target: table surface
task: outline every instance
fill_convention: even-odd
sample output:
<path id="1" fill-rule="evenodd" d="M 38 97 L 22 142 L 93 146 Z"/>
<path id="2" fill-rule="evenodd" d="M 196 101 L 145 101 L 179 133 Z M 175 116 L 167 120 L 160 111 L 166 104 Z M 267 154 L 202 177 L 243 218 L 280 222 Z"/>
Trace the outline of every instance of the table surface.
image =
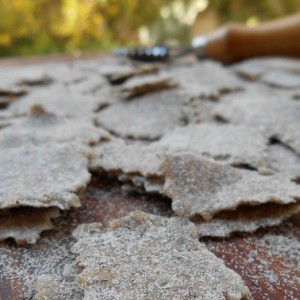
<path id="1" fill-rule="evenodd" d="M 157 196 L 134 194 L 127 195 L 122 192 L 119 183 L 111 180 L 100 178 L 94 175 L 91 182 L 81 197 L 82 207 L 73 209 L 65 213 L 55 221 L 56 228 L 42 234 L 42 238 L 33 246 L 17 246 L 13 241 L 7 241 L 0 244 L 0 300 L 17 299 L 26 299 L 26 279 L 37 273 L 47 265 L 48 271 L 61 267 L 61 263 L 66 257 L 68 250 L 74 241 L 71 235 L 72 230 L 81 223 L 100 222 L 105 226 L 111 219 L 125 216 L 132 211 L 139 210 L 164 216 L 172 216 L 171 202 L 167 199 Z M 299 263 L 300 223 L 299 216 L 294 216 L 279 227 L 260 230 L 254 234 L 238 235 L 224 239 L 218 239 L 206 238 L 202 240 L 215 255 L 223 259 L 226 265 L 240 274 L 251 292 L 254 299 L 300 299 L 300 272 Z M 29 63 L 37 63 L 53 61 L 65 61 L 73 58 L 62 56 L 51 58 L 40 58 L 28 60 L 0 60 L 0 67 L 18 66 Z M 7 261 L 9 265 L 9 271 L 1 269 L 5 267 Z M 96 57 L 94 54 L 83 58 Z"/>

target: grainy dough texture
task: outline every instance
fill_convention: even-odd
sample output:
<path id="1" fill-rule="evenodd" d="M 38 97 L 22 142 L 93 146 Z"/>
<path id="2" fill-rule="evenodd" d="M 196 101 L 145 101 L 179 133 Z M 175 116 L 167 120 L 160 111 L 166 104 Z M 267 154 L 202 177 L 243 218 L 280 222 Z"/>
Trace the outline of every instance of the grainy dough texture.
<path id="1" fill-rule="evenodd" d="M 192 124 L 205 123 L 216 123 L 217 121 L 214 116 L 213 114 L 213 110 L 215 107 L 217 102 L 209 99 L 205 99 L 191 98 L 192 99 L 188 99 L 184 105 L 184 112 L 185 112 L 188 123 Z"/>
<path id="2" fill-rule="evenodd" d="M 223 262 L 206 249 L 206 247 L 197 240 L 197 229 L 192 223 L 178 218 L 164 218 L 136 211 L 127 217 L 111 222 L 108 228 L 104 229 L 98 224 L 94 223 L 79 226 L 73 234 L 77 241 L 72 250 L 77 256 L 77 264 L 82 267 L 82 271 L 77 277 L 76 281 L 80 288 L 84 290 L 84 299 L 129 299 L 208 299 L 252 299 L 249 291 L 238 274 L 226 267 Z M 46 295 L 49 291 L 51 279 L 43 280 L 41 284 L 35 281 L 35 286 Z"/>
<path id="3" fill-rule="evenodd" d="M 224 124 L 197 124 L 176 129 L 163 137 L 159 144 L 163 148 L 168 149 L 171 153 L 182 152 L 188 152 L 201 155 L 232 164 L 237 166 L 241 165 L 245 165 L 257 168 L 263 161 L 266 150 L 267 141 L 258 130 L 245 126 L 240 126 Z"/>
<path id="4" fill-rule="evenodd" d="M 43 106 L 48 111 L 55 114 L 76 117 L 80 117 L 84 116 L 87 117 L 99 109 L 103 107 L 119 101 L 118 97 L 114 93 L 110 86 L 102 86 L 93 93 L 85 92 L 89 90 L 84 84 L 82 88 L 78 85 L 66 85 L 59 83 L 48 86 L 47 89 L 39 89 L 33 90 L 27 95 L 19 99 L 10 105 L 9 110 L 13 115 L 23 115 L 27 113 L 32 105 L 38 104 Z"/>
<path id="5" fill-rule="evenodd" d="M 174 81 L 173 81 L 172 77 L 166 74 L 160 73 L 161 74 L 153 75 L 147 75 L 130 79 L 122 86 L 121 91 L 122 94 L 125 99 L 130 99 L 136 96 L 161 90 L 169 89 L 174 87 L 178 84 Z"/>
<path id="6" fill-rule="evenodd" d="M 268 153 L 266 166 L 278 172 L 284 174 L 290 178 L 293 179 L 300 177 L 300 156 L 295 153 L 295 152 L 283 145 L 279 143 L 278 143 L 268 147 Z"/>
<path id="7" fill-rule="evenodd" d="M 164 155 L 161 150 L 156 148 L 155 146 L 138 144 L 127 144 L 123 140 L 115 139 L 108 143 L 102 143 L 93 148 L 93 152 L 92 159 L 90 163 L 90 168 L 91 170 L 101 174 L 105 173 L 113 177 L 117 177 L 121 182 L 125 183 L 124 189 L 137 189 L 143 192 L 145 191 L 153 193 L 160 193 L 162 189 L 163 179 L 160 169 L 160 164 L 162 163 Z"/>
<path id="8" fill-rule="evenodd" d="M 58 300 L 62 299 L 67 300 L 75 300 L 83 299 L 83 291 L 77 286 L 75 282 L 68 281 L 57 275 L 45 275 L 47 274 L 39 276 L 31 282 L 31 287 L 33 291 L 32 298 L 34 300 Z"/>
<path id="9" fill-rule="evenodd" d="M 233 70 L 245 78 L 251 80 L 259 80 L 271 86 L 289 89 L 296 88 L 300 86 L 300 67 L 299 60 L 284 58 L 277 58 L 267 59 L 251 59 L 235 65 L 233 66 Z"/>
<path id="10" fill-rule="evenodd" d="M 30 115 L 23 120 L 0 132 L 0 139 L 10 139 L 11 141 L 15 138 L 17 144 L 21 139 L 34 140 L 43 143 L 51 141 L 56 143 L 73 142 L 78 142 L 78 144 L 93 144 L 97 143 L 101 140 L 109 140 L 111 134 L 100 128 L 96 128 L 92 122 L 86 119 L 73 119 L 55 115 L 55 114 L 47 112 L 41 105 L 33 105 L 30 110 Z"/>
<path id="11" fill-rule="evenodd" d="M 143 64 L 134 67 L 130 65 L 128 65 L 108 66 L 108 67 L 101 70 L 102 74 L 108 79 L 110 83 L 115 84 L 119 84 L 124 82 L 128 79 L 134 76 L 149 74 L 153 73 L 157 73 L 159 69 L 155 64 Z"/>
<path id="12" fill-rule="evenodd" d="M 41 85 L 45 84 L 50 83 L 52 78 L 47 74 L 43 68 L 33 67 L 24 67 L 17 72 L 13 69 L 1 70 L 0 77 L 0 95 L 19 95 L 24 94 L 28 92 L 30 86 Z"/>
<path id="13" fill-rule="evenodd" d="M 246 206 L 239 208 L 234 211 L 219 214 L 215 218 L 208 222 L 199 222 L 195 224 L 197 226 L 199 237 L 227 237 L 235 233 L 254 232 L 258 229 L 267 227 L 280 225 L 285 220 L 294 215 L 298 214 L 300 211 L 300 203 L 285 205 L 279 205 L 270 203 L 272 204 L 267 204 L 256 207 Z"/>
<path id="14" fill-rule="evenodd" d="M 242 88 L 244 83 L 235 76 L 229 72 L 220 64 L 215 62 L 209 61 L 204 61 L 206 62 L 198 63 L 193 65 L 177 67 L 170 70 L 170 74 L 182 89 L 183 93 L 191 97 L 199 97 L 206 98 L 214 100 L 218 100 L 222 94 L 225 94 L 229 92 L 233 92 Z"/>
<path id="15" fill-rule="evenodd" d="M 300 75 L 298 74 L 280 70 L 272 70 L 274 71 L 269 71 L 265 74 L 262 76 L 261 81 L 272 86 L 289 89 L 296 88 L 300 87 Z"/>
<path id="16" fill-rule="evenodd" d="M 260 130 L 269 138 L 273 138 L 277 139 L 300 154 L 300 137 L 299 133 L 300 123 L 300 103 L 284 97 L 269 97 L 258 93 L 255 95 L 231 95 L 228 100 L 221 103 L 215 108 L 214 113 L 222 119 L 235 124 L 243 124 L 251 126 Z"/>
<path id="17" fill-rule="evenodd" d="M 80 153 L 70 145 L 49 143 L 42 146 L 26 145 L 19 147 L 9 149 L 9 151 L 2 151 L 0 158 L 0 209 L 24 206 L 39 207 L 45 207 L 56 206 L 62 209 L 67 209 L 74 206 L 80 206 L 80 202 L 78 194 L 86 185 L 90 179 L 90 175 L 87 170 L 88 160 L 85 155 Z"/>
<path id="18" fill-rule="evenodd" d="M 176 127 L 181 126 L 185 124 L 185 116 L 182 107 L 183 98 L 170 91 L 166 92 L 153 94 L 138 98 L 128 103 L 122 103 L 111 106 L 103 110 L 98 114 L 96 119 L 98 124 L 116 135 L 124 138 L 145 139 L 153 140 L 159 138 L 164 134 L 170 131 Z"/>
<path id="19" fill-rule="evenodd" d="M 292 182 L 288 178 L 279 175 L 269 176 L 262 176 L 253 171 L 237 169 L 230 166 L 211 161 L 200 159 L 192 155 L 177 155 L 166 158 L 162 166 L 162 171 L 165 176 L 165 181 L 163 193 L 172 199 L 172 208 L 178 215 L 188 218 L 194 218 L 200 215 L 204 220 L 209 220 L 220 211 L 236 209 L 239 205 L 258 205 L 270 202 L 281 204 L 287 204 L 294 203 L 300 200 L 300 186 Z"/>
<path id="20" fill-rule="evenodd" d="M 26 207 L 22 208 L 7 210 L 0 210 L 0 241 L 4 240 L 8 238 L 12 238 L 19 244 L 26 244 L 24 243 L 32 244 L 36 243 L 36 242 L 39 237 L 40 233 L 46 230 L 53 228 L 51 220 L 57 218 L 59 215 L 59 209 L 54 207 L 42 209 L 38 209 Z"/>
<path id="21" fill-rule="evenodd" d="M 90 163 L 90 168 L 95 171 L 100 171 L 121 173 L 134 174 L 138 173 L 145 177 L 150 176 L 156 176 L 160 174 L 159 168 L 162 161 L 159 154 L 160 152 L 150 145 L 136 144 L 128 144 L 120 139 L 113 139 L 111 142 L 99 144 L 93 148 L 93 157 Z"/>

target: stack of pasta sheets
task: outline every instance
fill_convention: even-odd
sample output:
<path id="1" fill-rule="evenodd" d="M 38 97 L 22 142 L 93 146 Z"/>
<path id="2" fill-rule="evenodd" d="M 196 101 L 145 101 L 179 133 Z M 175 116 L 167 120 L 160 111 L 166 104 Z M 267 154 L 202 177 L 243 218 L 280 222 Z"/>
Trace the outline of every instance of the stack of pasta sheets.
<path id="1" fill-rule="evenodd" d="M 124 218 L 112 221 L 107 228 L 97 223 L 80 225 L 73 233 L 76 242 L 70 249 L 75 258 L 64 274 L 41 274 L 32 280 L 29 290 L 33 299 L 168 299 L 176 295 L 175 299 L 251 299 L 250 293 L 239 275 L 224 265 L 223 261 L 217 258 L 198 239 L 202 237 L 225 237 L 280 224 L 300 211 L 300 104 L 298 100 L 300 88 L 300 62 L 269 60 L 263 66 L 259 60 L 252 60 L 229 68 L 212 61 L 199 61 L 144 65 L 109 57 L 105 59 L 23 67 L 21 72 L 11 68 L 1 73 L 0 101 L 0 240 L 11 238 L 20 244 L 35 244 L 41 232 L 54 228 L 53 222 L 63 211 L 79 209 L 82 204 L 80 197 L 93 175 L 117 180 L 125 193 L 153 194 L 170 199 L 175 216 L 170 218 L 157 216 L 138 211 Z"/>

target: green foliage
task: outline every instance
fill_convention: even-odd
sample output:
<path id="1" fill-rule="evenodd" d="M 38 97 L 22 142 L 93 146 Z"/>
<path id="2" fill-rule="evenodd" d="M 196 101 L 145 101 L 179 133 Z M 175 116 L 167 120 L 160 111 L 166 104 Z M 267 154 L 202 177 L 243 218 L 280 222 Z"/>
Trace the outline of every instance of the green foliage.
<path id="1" fill-rule="evenodd" d="M 187 8 L 189 4 L 196 1 L 205 2 L 205 0 L 187 0 L 183 1 L 177 0 L 151 0 L 147 1 L 135 0 L 0 0 L 0 56 L 44 54 L 66 52 L 72 52 L 88 50 L 110 49 L 114 47 L 125 45 L 131 45 L 139 43 L 138 30 L 142 25 L 150 28 L 157 41 L 177 40 L 184 44 L 190 39 L 190 25 L 179 20 L 176 16 L 171 14 L 169 18 L 162 18 L 161 9 L 180 3 L 183 9 Z M 230 20 L 237 21 L 243 21 L 252 16 L 257 16 L 261 20 L 267 19 L 293 12 L 299 7 L 300 0 L 210 0 L 208 8 L 216 11 L 223 23 Z"/>
<path id="2" fill-rule="evenodd" d="M 296 12 L 300 7 L 300 0 L 209 0 L 209 8 L 216 10 L 221 18 L 222 22 L 236 21 L 240 22 L 245 21 L 250 17 L 257 17 L 260 21 L 276 18 Z"/>

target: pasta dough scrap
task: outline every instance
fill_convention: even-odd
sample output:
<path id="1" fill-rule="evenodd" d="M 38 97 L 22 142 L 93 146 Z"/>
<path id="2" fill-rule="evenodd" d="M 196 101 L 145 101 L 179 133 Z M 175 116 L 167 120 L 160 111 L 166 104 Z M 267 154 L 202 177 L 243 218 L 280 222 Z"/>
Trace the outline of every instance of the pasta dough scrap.
<path id="1" fill-rule="evenodd" d="M 111 84 L 120 84 L 124 82 L 128 79 L 134 76 L 138 76 L 147 74 L 156 73 L 157 73 L 159 69 L 157 65 L 153 64 L 143 64 L 135 66 L 129 65 L 108 66 L 101 71 L 104 76 L 108 79 Z"/>
<path id="2" fill-rule="evenodd" d="M 25 207 L 21 208 L 8 210 L 0 210 L 0 241 L 8 238 L 12 238 L 19 244 L 26 244 L 24 243 L 32 244 L 36 243 L 37 239 L 38 239 L 41 232 L 54 228 L 51 220 L 57 218 L 59 215 L 59 209 L 54 207 L 42 209 L 40 208 Z"/>
<path id="3" fill-rule="evenodd" d="M 229 92 L 233 92 L 239 90 L 243 88 L 243 82 L 234 75 L 229 72 L 220 64 L 215 62 L 209 61 L 204 61 L 192 65 L 179 67 L 177 66 L 173 69 L 169 70 L 172 77 L 177 81 L 183 92 L 185 94 L 191 97 L 199 97 L 206 98 L 214 100 L 218 100 L 221 95 Z"/>
<path id="4" fill-rule="evenodd" d="M 216 105 L 216 102 L 208 99 L 206 99 L 190 98 L 184 105 L 184 111 L 186 115 L 189 124 L 208 123 L 216 123 L 218 122 L 215 118 L 213 114 L 213 110 Z"/>
<path id="5" fill-rule="evenodd" d="M 261 81 L 271 86 L 282 88 L 291 89 L 300 87 L 300 75 L 298 74 L 285 71 L 281 70 L 273 70 L 267 72 L 261 76 Z"/>
<path id="6" fill-rule="evenodd" d="M 268 148 L 268 153 L 266 165 L 267 167 L 272 169 L 288 177 L 293 179 L 300 178 L 300 156 L 298 155 L 290 149 L 283 145 L 279 143 L 271 145 Z"/>
<path id="7" fill-rule="evenodd" d="M 51 275 L 45 274 L 39 276 L 32 281 L 30 285 L 32 291 L 31 299 L 36 300 L 58 300 L 62 299 L 67 300 L 75 300 L 83 299 L 83 291 L 79 288 L 75 282 L 69 281 L 61 276 L 55 274 Z"/>
<path id="8" fill-rule="evenodd" d="M 145 139 L 154 140 L 159 138 L 164 134 L 170 131 L 176 127 L 181 126 L 185 124 L 185 115 L 183 112 L 182 105 L 183 99 L 174 93 L 170 92 L 165 92 L 161 93 L 157 93 L 142 97 L 128 103 L 122 103 L 111 106 L 101 111 L 97 116 L 96 120 L 99 125 L 120 137 L 124 138 Z"/>
<path id="9" fill-rule="evenodd" d="M 7 95 L 1 96 L 0 94 L 0 110 L 3 109 L 7 108 L 9 105 L 9 104 L 13 103 L 16 99 L 16 97 L 11 95 Z"/>
<path id="10" fill-rule="evenodd" d="M 177 299 L 189 298 L 214 299 L 251 299 L 250 293 L 238 274 L 226 267 L 223 262 L 206 249 L 206 247 L 197 240 L 197 230 L 193 224 L 178 218 L 164 218 L 140 212 L 136 212 L 126 217 L 118 220 L 112 221 L 107 229 L 102 229 L 97 223 L 79 226 L 73 234 L 77 241 L 72 250 L 77 256 L 77 264 L 83 268 L 82 272 L 77 276 L 77 283 L 84 291 L 84 299 L 131 299 L 147 297 L 153 299 L 166 299 L 170 298 Z"/>
<path id="11" fill-rule="evenodd" d="M 187 152 L 196 154 L 208 157 L 238 166 L 245 165 L 256 168 L 261 164 L 265 157 L 267 146 L 267 139 L 256 129 L 244 125 L 239 126 L 227 124 L 199 124 L 195 125 L 190 125 L 180 128 L 178 128 L 167 134 L 162 138 L 158 144 L 163 148 L 167 149 L 170 153 Z"/>
<path id="12" fill-rule="evenodd" d="M 110 142 L 100 144 L 93 148 L 93 155 L 92 159 L 90 163 L 90 169 L 94 171 L 101 169 L 106 172 L 116 172 L 114 173 L 122 172 L 130 174 L 138 173 L 144 176 L 155 176 L 160 174 L 159 168 L 161 161 L 158 155 L 153 147 L 147 145 L 137 144 L 126 144 L 126 142 L 120 139 L 115 139 Z"/>
<path id="13" fill-rule="evenodd" d="M 16 95 L 16 96 L 24 94 L 28 92 L 28 87 L 36 85 L 44 85 L 49 83 L 53 80 L 49 75 L 48 76 L 43 68 L 27 66 L 20 69 L 16 72 L 13 68 L 8 68 L 0 71 L 0 95 Z"/>
<path id="14" fill-rule="evenodd" d="M 269 138 L 275 138 L 295 151 L 300 155 L 300 137 L 299 133 L 300 123 L 300 102 L 290 100 L 285 97 L 270 97 L 258 93 L 256 94 L 244 94 L 244 96 L 235 97 L 231 96 L 228 100 L 218 104 L 214 111 L 214 114 L 222 119 L 234 124 L 245 124 L 260 130 Z"/>
<path id="15" fill-rule="evenodd" d="M 252 80 L 259 80 L 269 85 L 284 88 L 294 88 L 300 85 L 300 77 L 297 73 L 300 71 L 300 67 L 299 60 L 288 58 L 277 58 L 260 58 L 250 59 L 234 65 L 232 69 L 237 73 L 247 79 Z"/>
<path id="16" fill-rule="evenodd" d="M 196 223 L 199 235 L 199 237 L 227 237 L 235 233 L 254 232 L 258 229 L 273 226 L 277 226 L 290 217 L 300 212 L 300 203 L 285 205 L 267 204 L 256 207 L 247 206 L 239 208 L 235 211 L 218 214 L 215 218 L 208 222 L 204 222 Z"/>
<path id="17" fill-rule="evenodd" d="M 165 177 L 165 183 L 163 189 L 163 193 L 167 196 L 172 199 L 172 208 L 177 215 L 187 218 L 192 219 L 202 218 L 207 221 L 211 220 L 219 212 L 224 211 L 233 210 L 242 205 L 259 205 L 267 203 L 276 203 L 284 205 L 295 203 L 300 200 L 300 187 L 284 176 L 277 175 L 271 176 L 263 176 L 253 171 L 238 169 L 212 161 L 201 159 L 195 156 L 187 154 L 188 155 L 176 155 L 167 157 L 162 165 L 162 171 Z"/>
<path id="18" fill-rule="evenodd" d="M 43 106 L 45 110 L 58 115 L 64 115 L 70 117 L 76 117 L 89 116 L 98 110 L 105 106 L 107 106 L 120 100 L 118 98 L 113 92 L 109 86 L 103 86 L 93 93 L 89 93 L 85 92 L 85 85 L 79 88 L 75 86 L 71 86 L 60 84 L 56 84 L 47 87 L 47 89 L 41 89 L 33 90 L 28 94 L 14 102 L 9 107 L 9 111 L 14 115 L 25 115 L 33 105 L 37 104 Z"/>
<path id="19" fill-rule="evenodd" d="M 177 84 L 173 81 L 172 77 L 166 74 L 161 73 L 156 75 L 147 75 L 130 79 L 121 87 L 121 92 L 123 97 L 128 100 L 136 96 L 161 90 L 169 89 L 175 87 Z"/>
<path id="20" fill-rule="evenodd" d="M 43 145 L 35 146 L 31 144 L 9 148 L 2 147 L 0 159 L 0 209 L 24 206 L 39 207 L 49 207 L 56 206 L 62 209 L 67 209 L 80 206 L 80 201 L 78 195 L 90 180 L 90 175 L 87 169 L 88 165 L 88 158 L 83 154 L 79 153 L 78 149 L 71 145 L 52 143 Z"/>
<path id="21" fill-rule="evenodd" d="M 41 105 L 33 105 L 30 110 L 30 113 L 28 117 L 13 125 L 6 129 L 1 131 L 0 136 L 0 140 L 7 139 L 13 140 L 15 138 L 17 143 L 23 139 L 33 140 L 45 143 L 50 141 L 57 142 L 77 142 L 80 144 L 95 144 L 101 141 L 110 139 L 110 134 L 103 129 L 95 127 L 91 121 L 87 119 L 79 119 L 75 120 L 73 119 L 55 115 L 55 114 L 47 112 Z"/>
<path id="22" fill-rule="evenodd" d="M 137 144 L 127 144 L 123 140 L 115 139 L 110 142 L 100 144 L 93 148 L 93 153 L 89 168 L 90 170 L 101 174 L 105 173 L 113 177 L 117 177 L 121 182 L 132 185 L 136 188 L 141 188 L 141 190 L 153 193 L 159 193 L 162 188 L 163 178 L 159 169 L 163 159 L 162 160 L 163 155 L 159 150 L 152 146 Z"/>
<path id="23" fill-rule="evenodd" d="M 97 223 L 79 225 L 73 234 L 77 241 L 71 250 L 77 255 L 76 261 L 79 266 L 71 276 L 51 275 L 40 275 L 31 284 L 33 300 L 45 299 L 54 300 L 63 298 L 71 300 L 70 295 L 76 295 L 76 299 L 135 299 L 139 298 L 156 299 L 184 299 L 188 298 L 203 299 L 221 299 L 225 297 L 229 300 L 245 299 L 252 299 L 251 294 L 239 275 L 225 266 L 224 262 L 206 249 L 205 245 L 199 242 L 197 238 L 197 229 L 191 222 L 178 218 L 164 218 L 137 211 L 124 218 L 112 221 L 107 228 L 103 228 Z"/>

